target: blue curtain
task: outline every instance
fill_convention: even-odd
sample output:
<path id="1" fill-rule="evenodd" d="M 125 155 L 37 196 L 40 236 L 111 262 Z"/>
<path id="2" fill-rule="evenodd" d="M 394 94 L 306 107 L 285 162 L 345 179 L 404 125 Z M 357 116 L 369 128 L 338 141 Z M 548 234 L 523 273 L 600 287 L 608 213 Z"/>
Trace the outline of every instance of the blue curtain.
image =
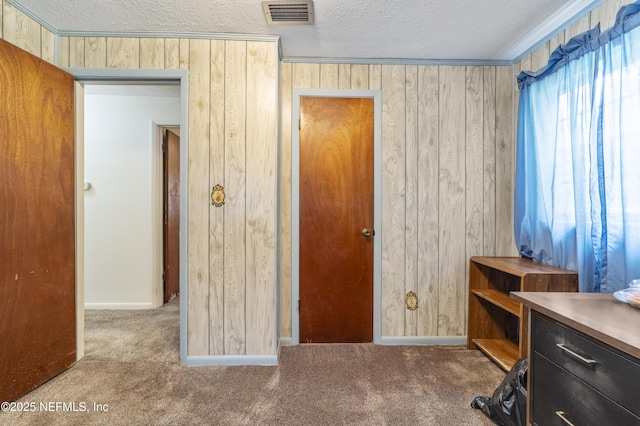
<path id="1" fill-rule="evenodd" d="M 518 77 L 520 96 L 518 116 L 514 220 L 515 239 L 520 253 L 539 262 L 578 271 L 580 292 L 613 292 L 626 287 L 632 279 L 640 278 L 640 27 L 640 1 L 622 7 L 611 30 L 601 32 L 599 26 L 574 38 L 553 52 L 547 66 L 537 72 L 523 72 Z"/>

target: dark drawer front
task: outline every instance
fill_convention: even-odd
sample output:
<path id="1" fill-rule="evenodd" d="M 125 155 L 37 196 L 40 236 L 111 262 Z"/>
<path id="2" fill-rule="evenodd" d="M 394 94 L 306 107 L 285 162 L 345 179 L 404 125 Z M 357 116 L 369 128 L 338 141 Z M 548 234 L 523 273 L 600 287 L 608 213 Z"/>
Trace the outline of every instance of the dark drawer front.
<path id="1" fill-rule="evenodd" d="M 533 348 L 540 353 L 634 413 L 640 417 L 640 405 L 637 400 L 640 393 L 640 365 L 628 358 L 584 336 L 542 316 L 534 313 L 532 323 Z"/>
<path id="2" fill-rule="evenodd" d="M 630 412 L 587 385 L 583 382 L 539 354 L 535 352 L 531 373 L 532 392 L 531 411 L 531 421 L 540 426 L 556 425 L 595 426 L 612 425 L 621 426 L 632 425 L 636 426 L 640 425 L 640 418 Z"/>

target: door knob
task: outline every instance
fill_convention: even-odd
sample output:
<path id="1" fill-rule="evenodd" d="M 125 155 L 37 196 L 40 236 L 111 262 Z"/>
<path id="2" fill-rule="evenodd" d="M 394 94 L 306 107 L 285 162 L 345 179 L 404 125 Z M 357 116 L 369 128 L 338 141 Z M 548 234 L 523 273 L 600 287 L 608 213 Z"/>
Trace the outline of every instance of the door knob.
<path id="1" fill-rule="evenodd" d="M 369 237 L 373 235 L 374 233 L 373 231 L 367 228 L 363 228 L 361 232 L 363 236 L 368 238 Z"/>

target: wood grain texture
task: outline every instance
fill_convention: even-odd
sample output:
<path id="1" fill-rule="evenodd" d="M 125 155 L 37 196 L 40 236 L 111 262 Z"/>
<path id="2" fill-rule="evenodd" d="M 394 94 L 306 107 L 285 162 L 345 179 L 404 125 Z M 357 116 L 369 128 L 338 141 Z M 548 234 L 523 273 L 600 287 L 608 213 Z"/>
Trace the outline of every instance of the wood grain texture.
<path id="1" fill-rule="evenodd" d="M 299 88 L 304 88 L 315 89 L 320 88 L 320 72 L 321 68 L 319 64 L 296 64 L 293 75 L 294 87 Z"/>
<path id="2" fill-rule="evenodd" d="M 70 37 L 69 42 L 70 48 L 69 61 L 70 67 L 79 68 L 85 67 L 85 37 Z"/>
<path id="3" fill-rule="evenodd" d="M 483 68 L 475 66 L 466 66 L 466 79 L 465 103 L 466 115 L 465 142 L 465 224 L 466 230 L 465 259 L 483 252 L 484 244 L 484 112 L 484 87 Z M 465 283 L 468 283 L 468 271 L 465 270 Z M 465 303 L 464 312 L 468 309 Z"/>
<path id="4" fill-rule="evenodd" d="M 418 125 L 419 121 L 418 98 L 418 66 L 406 66 L 405 73 L 405 172 L 406 179 L 405 188 L 405 263 L 405 286 L 404 291 L 406 295 L 410 291 L 417 293 L 418 289 L 418 202 L 419 195 L 418 190 Z M 405 309 L 405 336 L 416 336 L 418 327 L 418 311 Z"/>
<path id="5" fill-rule="evenodd" d="M 513 67 L 509 66 L 496 67 L 496 193 L 496 255 L 516 255 L 517 253 L 513 232 L 513 203 L 515 152 L 515 106 L 513 101 L 514 79 Z"/>
<path id="6" fill-rule="evenodd" d="M 224 303 L 224 237 L 224 228 L 225 208 L 209 205 L 209 325 L 210 355 L 224 355 L 224 326 L 225 322 Z M 222 40 L 212 40 L 210 58 L 210 112 L 209 121 L 210 125 L 209 162 L 209 187 L 210 191 L 215 185 L 225 185 L 225 86 L 225 51 L 226 43 Z"/>
<path id="7" fill-rule="evenodd" d="M 373 221 L 373 100 L 369 98 L 336 98 L 307 96 L 300 99 L 301 126 L 300 137 L 300 341 L 331 343 L 342 342 L 371 342 L 373 337 L 373 239 L 361 235 L 362 228 L 370 228 Z"/>
<path id="8" fill-rule="evenodd" d="M 405 230 L 406 222 L 405 199 L 406 194 L 405 165 L 406 158 L 405 133 L 406 120 L 405 65 L 382 65 L 382 85 L 385 89 L 382 104 L 382 119 L 384 124 L 382 130 L 382 197 L 383 201 L 382 212 L 382 297 L 384 301 L 382 308 L 382 336 L 403 336 L 405 332 L 404 322 L 405 318 L 404 310 L 405 282 Z"/>
<path id="9" fill-rule="evenodd" d="M 206 40 L 189 40 L 189 142 L 188 161 L 189 167 L 187 220 L 188 224 L 188 257 L 189 261 L 188 274 L 189 285 L 188 298 L 188 346 L 187 350 L 189 355 L 208 355 L 210 350 L 209 339 L 209 198 L 209 121 L 210 117 L 209 106 L 210 66 L 210 42 Z"/>
<path id="10" fill-rule="evenodd" d="M 164 38 L 140 38 L 140 68 L 147 69 L 163 69 L 165 64 L 164 53 L 165 55 Z"/>
<path id="11" fill-rule="evenodd" d="M 0 128 L 2 132 L 0 143 L 0 198 L 2 202 L 2 220 L 0 229 L 0 322 L 0 401 L 13 401 L 71 366 L 76 360 L 75 230 L 74 131 L 74 81 L 71 75 L 4 40 L 0 40 Z"/>
<path id="12" fill-rule="evenodd" d="M 52 64 L 55 64 L 55 40 L 56 36 L 50 31 L 44 28 L 41 29 L 42 36 L 41 47 L 42 45 L 41 51 L 42 53 L 41 58 L 46 61 Z M 1 25 L 0 23 L 0 35 L 1 33 Z M 1 20 L 1 14 L 0 16 L 0 22 Z"/>
<path id="13" fill-rule="evenodd" d="M 339 76 L 338 64 L 320 64 L 320 88 L 325 89 L 337 89 Z"/>
<path id="14" fill-rule="evenodd" d="M 246 355 L 275 354 L 276 314 L 276 232 L 277 196 L 276 192 L 277 150 L 277 135 L 276 131 L 278 102 L 277 95 L 277 52 L 273 43 L 257 42 L 247 42 L 247 99 L 252 100 L 247 102 L 246 190 L 247 194 L 246 213 L 246 246 L 247 250 L 246 277 Z"/>
<path id="15" fill-rule="evenodd" d="M 368 89 L 369 78 L 368 74 L 369 70 L 369 66 L 365 64 L 352 64 L 351 67 L 351 89 L 357 90 L 361 90 Z"/>
<path id="16" fill-rule="evenodd" d="M 189 69 L 190 49 L 190 39 L 179 39 L 179 51 L 178 49 L 179 57 L 179 69 Z"/>
<path id="17" fill-rule="evenodd" d="M 247 69 L 247 43 L 243 41 L 226 41 L 225 68 L 225 189 L 227 196 L 224 225 L 225 245 L 224 267 L 225 275 L 224 305 L 225 319 L 225 355 L 244 355 L 246 351 L 246 258 L 247 254 L 246 215 L 246 161 L 247 95 L 246 91 Z"/>
<path id="18" fill-rule="evenodd" d="M 135 38 L 107 38 L 107 68 L 114 68 L 137 69 L 140 65 L 140 46 L 139 39 Z"/>
<path id="19" fill-rule="evenodd" d="M 531 54 L 531 66 L 533 70 L 538 70 L 543 67 L 547 65 L 549 59 L 550 51 L 550 42 L 548 41 L 543 44 Z"/>
<path id="20" fill-rule="evenodd" d="M 438 335 L 447 336 L 457 336 L 465 334 L 465 300 L 466 295 L 465 272 L 466 259 L 465 238 L 465 126 L 460 124 L 460 120 L 465 116 L 465 76 L 465 67 L 441 67 L 440 82 L 440 116 L 439 127 L 440 139 L 439 162 L 439 233 L 440 283 L 438 327 Z"/>
<path id="21" fill-rule="evenodd" d="M 57 65 L 61 67 L 69 67 L 70 46 L 70 42 L 69 37 L 59 37 L 58 42 L 59 48 L 59 52 L 58 56 Z"/>
<path id="22" fill-rule="evenodd" d="M 419 301 L 417 336 L 437 336 L 437 329 L 439 284 L 438 221 L 439 198 L 438 193 L 439 147 L 439 66 L 420 66 L 418 72 L 418 109 L 419 113 L 418 134 L 418 199 L 418 248 L 418 289 L 417 293 Z"/>
<path id="23" fill-rule="evenodd" d="M 279 172 L 280 180 L 279 196 L 280 206 L 280 248 L 281 252 L 280 259 L 280 314 L 281 318 L 280 331 L 281 336 L 292 337 L 292 243 L 291 239 L 292 219 L 291 211 L 292 207 L 291 193 L 292 189 L 292 170 L 291 166 L 292 156 L 292 119 L 292 110 L 293 65 L 289 63 L 281 63 L 281 127 Z"/>
<path id="24" fill-rule="evenodd" d="M 338 64 L 338 89 L 351 89 L 351 71 L 350 64 Z"/>
<path id="25" fill-rule="evenodd" d="M 2 30 L 3 38 L 7 41 L 38 57 L 41 57 L 41 26 L 22 12 L 8 2 L 4 0 L 2 16 L 3 26 Z"/>
<path id="26" fill-rule="evenodd" d="M 165 40 L 165 52 L 164 57 L 165 61 L 164 68 L 167 69 L 180 69 L 180 40 L 173 38 L 169 38 Z"/>
<path id="27" fill-rule="evenodd" d="M 90 68 L 106 68 L 107 64 L 107 41 L 106 37 L 85 37 L 85 46 L 84 50 L 85 56 L 85 67 Z"/>
<path id="28" fill-rule="evenodd" d="M 496 254 L 496 185 L 495 187 L 496 166 L 496 67 L 486 66 L 483 70 L 483 155 L 482 159 L 483 169 L 483 212 L 482 216 L 483 220 L 483 244 L 481 252 L 486 256 L 491 256 Z"/>

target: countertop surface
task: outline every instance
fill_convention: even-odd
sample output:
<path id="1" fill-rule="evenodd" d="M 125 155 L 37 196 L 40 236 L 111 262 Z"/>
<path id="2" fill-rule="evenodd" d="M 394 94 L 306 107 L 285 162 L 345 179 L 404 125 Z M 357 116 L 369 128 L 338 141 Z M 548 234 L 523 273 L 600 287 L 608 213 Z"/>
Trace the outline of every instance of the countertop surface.
<path id="1" fill-rule="evenodd" d="M 636 358 L 640 358 L 640 310 L 626 303 L 617 301 L 612 294 L 604 293 L 589 293 L 537 292 L 511 292 L 511 298 L 540 313 L 601 341 Z"/>

